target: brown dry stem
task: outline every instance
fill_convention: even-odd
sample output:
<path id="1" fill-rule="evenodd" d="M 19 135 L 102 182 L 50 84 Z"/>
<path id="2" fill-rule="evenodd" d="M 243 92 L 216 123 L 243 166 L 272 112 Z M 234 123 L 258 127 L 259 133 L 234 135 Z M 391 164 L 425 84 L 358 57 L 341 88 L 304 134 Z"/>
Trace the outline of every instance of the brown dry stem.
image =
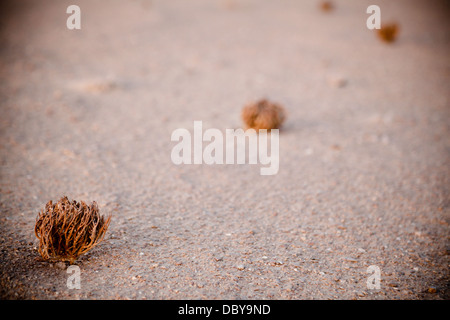
<path id="1" fill-rule="evenodd" d="M 89 207 L 85 202 L 69 201 L 66 196 L 56 203 L 49 201 L 46 205 L 44 210 L 40 212 L 37 218 L 35 226 L 35 234 L 39 241 L 39 247 L 38 251 L 45 260 L 57 260 L 68 261 L 72 264 L 79 256 L 87 252 L 100 242 L 102 241 L 111 220 L 111 216 L 105 218 L 99 214 L 99 210 L 95 200 Z"/>

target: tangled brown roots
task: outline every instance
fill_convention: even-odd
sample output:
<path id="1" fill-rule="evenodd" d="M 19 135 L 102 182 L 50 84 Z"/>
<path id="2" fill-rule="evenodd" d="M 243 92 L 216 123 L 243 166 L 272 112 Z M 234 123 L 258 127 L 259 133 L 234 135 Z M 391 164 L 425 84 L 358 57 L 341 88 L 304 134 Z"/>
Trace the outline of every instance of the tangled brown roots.
<path id="1" fill-rule="evenodd" d="M 54 204 L 51 200 L 46 204 L 45 209 L 39 213 L 35 226 L 35 234 L 39 240 L 39 247 L 38 251 L 45 260 L 57 260 L 68 261 L 72 263 L 81 255 L 85 253 L 91 249 L 102 240 L 106 232 L 110 222 L 111 216 L 106 219 L 102 216 L 100 216 L 98 207 L 95 201 L 89 206 L 85 203 L 81 201 L 81 203 L 74 201 L 70 202 L 67 197 L 63 197 L 61 200 Z"/>
<path id="2" fill-rule="evenodd" d="M 389 23 L 391 24 L 386 24 L 381 27 L 381 28 L 377 30 L 378 37 L 382 40 L 389 43 L 395 41 L 399 32 L 399 28 L 398 24 L 394 23 Z"/>
<path id="3" fill-rule="evenodd" d="M 271 130 L 280 128 L 284 121 L 286 116 L 284 108 L 280 105 L 275 103 L 270 102 L 266 99 L 262 99 L 254 103 L 251 103 L 245 106 L 242 111 L 241 116 L 244 123 L 247 128 L 252 128 L 256 130 L 263 129 Z"/>

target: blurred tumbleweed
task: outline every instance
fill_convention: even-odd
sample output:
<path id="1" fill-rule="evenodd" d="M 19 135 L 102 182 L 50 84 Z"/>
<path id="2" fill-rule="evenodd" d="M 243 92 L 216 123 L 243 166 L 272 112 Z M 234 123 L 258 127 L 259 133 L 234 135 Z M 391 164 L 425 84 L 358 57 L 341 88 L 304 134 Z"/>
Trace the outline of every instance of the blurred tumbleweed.
<path id="1" fill-rule="evenodd" d="M 39 213 L 35 226 L 35 234 L 39 240 L 39 247 L 38 251 L 45 260 L 57 260 L 68 261 L 72 264 L 78 257 L 91 249 L 102 240 L 106 232 L 112 216 L 105 218 L 99 214 L 99 210 L 95 200 L 89 207 L 85 202 L 69 201 L 67 197 L 63 197 L 60 201 L 54 203 L 50 201 L 46 204 L 45 209 Z"/>
<path id="2" fill-rule="evenodd" d="M 320 4 L 320 9 L 325 12 L 328 12 L 334 9 L 334 6 L 332 2 L 330 1 L 321 1 Z"/>
<path id="3" fill-rule="evenodd" d="M 398 24 L 396 23 L 391 23 L 383 25 L 380 29 L 377 30 L 377 34 L 380 39 L 385 42 L 389 43 L 394 42 L 397 38 L 400 29 Z"/>
<path id="4" fill-rule="evenodd" d="M 245 106 L 242 110 L 241 116 L 243 121 L 247 128 L 252 128 L 256 130 L 263 129 L 271 130 L 280 128 L 284 121 L 286 116 L 284 108 L 279 104 L 270 102 L 266 99 L 262 99 L 254 103 L 251 103 Z"/>

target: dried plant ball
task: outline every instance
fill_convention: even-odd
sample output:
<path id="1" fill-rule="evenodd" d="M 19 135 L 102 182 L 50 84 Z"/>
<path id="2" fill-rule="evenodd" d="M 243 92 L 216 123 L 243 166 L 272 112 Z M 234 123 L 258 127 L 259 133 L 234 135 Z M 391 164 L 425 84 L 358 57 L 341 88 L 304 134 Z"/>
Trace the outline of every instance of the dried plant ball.
<path id="1" fill-rule="evenodd" d="M 389 43 L 394 42 L 397 38 L 399 32 L 399 28 L 398 24 L 394 23 L 384 24 L 380 29 L 377 29 L 377 34 L 380 39 L 385 42 Z"/>
<path id="2" fill-rule="evenodd" d="M 333 10 L 334 8 L 333 3 L 330 1 L 321 1 L 319 6 L 321 10 L 325 12 L 329 12 Z"/>
<path id="3" fill-rule="evenodd" d="M 49 201 L 46 205 L 44 210 L 40 212 L 37 218 L 35 226 L 35 234 L 39 241 L 39 246 L 38 251 L 45 260 L 55 260 L 68 261 L 72 264 L 79 256 L 87 252 L 100 242 L 101 242 L 110 224 L 111 216 L 105 218 L 99 214 L 99 210 L 95 200 L 90 206 L 83 202 L 69 201 L 67 197 L 64 197 L 56 203 Z"/>
<path id="4" fill-rule="evenodd" d="M 251 128 L 256 130 L 265 129 L 269 130 L 274 129 L 279 129 L 282 125 L 286 117 L 286 113 L 284 108 L 280 105 L 276 103 L 271 102 L 265 99 L 263 99 L 256 102 L 252 103 L 246 105 L 242 110 L 241 116 L 246 128 Z"/>

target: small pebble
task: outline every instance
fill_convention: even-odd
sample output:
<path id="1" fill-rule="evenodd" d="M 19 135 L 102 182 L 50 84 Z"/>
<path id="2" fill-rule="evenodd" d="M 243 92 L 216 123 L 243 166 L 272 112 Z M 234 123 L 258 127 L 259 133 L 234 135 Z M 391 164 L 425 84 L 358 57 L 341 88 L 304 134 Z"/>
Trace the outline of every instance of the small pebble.
<path id="1" fill-rule="evenodd" d="M 356 294 L 360 297 L 363 297 L 367 295 L 367 293 L 365 292 L 359 292 Z"/>
<path id="2" fill-rule="evenodd" d="M 339 75 L 330 75 L 329 77 L 328 75 L 327 81 L 330 86 L 334 88 L 341 88 L 346 86 L 347 84 L 347 80 L 343 77 Z"/>
<path id="3" fill-rule="evenodd" d="M 66 265 L 65 262 L 59 262 L 55 264 L 55 268 L 56 267 L 63 270 L 66 269 Z"/>
<path id="4" fill-rule="evenodd" d="M 305 155 L 312 155 L 314 152 L 312 148 L 309 148 L 305 149 Z"/>

